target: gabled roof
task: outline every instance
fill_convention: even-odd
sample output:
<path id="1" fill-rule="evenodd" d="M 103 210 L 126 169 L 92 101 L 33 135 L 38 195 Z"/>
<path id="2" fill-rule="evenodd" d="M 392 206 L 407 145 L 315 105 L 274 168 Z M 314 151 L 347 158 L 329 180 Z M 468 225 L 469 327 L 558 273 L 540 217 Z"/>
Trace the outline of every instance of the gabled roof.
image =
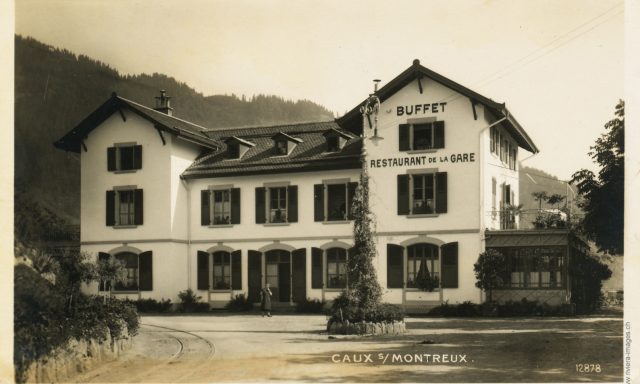
<path id="1" fill-rule="evenodd" d="M 333 128 L 331 128 L 323 133 L 323 136 L 339 136 L 347 140 L 348 140 L 354 137 L 354 136 L 351 132 L 343 131 L 345 130 L 340 130 Z"/>
<path id="2" fill-rule="evenodd" d="M 416 58 L 411 66 L 381 88 L 375 93 L 382 103 L 401 89 L 416 79 L 427 77 L 469 98 L 472 102 L 481 104 L 488 108 L 498 118 L 506 117 L 506 120 L 502 123 L 507 130 L 514 138 L 521 147 L 533 153 L 540 152 L 519 123 L 515 119 L 506 108 L 505 104 L 496 102 L 476 92 L 421 65 Z M 354 108 L 341 117 L 336 120 L 342 128 L 355 133 L 360 134 L 362 129 L 362 115 L 359 109 L 365 104 L 366 98 Z"/>
<path id="3" fill-rule="evenodd" d="M 158 129 L 175 135 L 179 138 L 192 142 L 207 148 L 214 149 L 221 147 L 222 144 L 208 137 L 205 132 L 206 128 L 166 114 L 144 106 L 119 96 L 114 92 L 111 97 L 88 116 L 69 132 L 60 139 L 54 143 L 54 147 L 68 151 L 79 152 L 83 142 L 90 132 L 102 123 L 114 113 L 124 110 L 128 110 L 151 122 Z"/>
<path id="4" fill-rule="evenodd" d="M 301 143 L 303 141 L 299 138 L 297 138 L 289 135 L 283 132 L 279 132 L 272 136 L 272 139 L 274 139 L 274 140 L 281 137 L 284 138 L 289 141 L 297 143 Z"/>
<path id="5" fill-rule="evenodd" d="M 255 145 L 255 143 L 251 142 L 235 136 L 232 136 L 228 138 L 223 141 L 227 144 L 231 142 L 237 142 L 248 147 L 254 147 Z"/>
<path id="6" fill-rule="evenodd" d="M 198 159 L 182 174 L 183 179 L 198 178 L 247 175 L 271 173 L 303 172 L 310 171 L 342 169 L 360 169 L 361 138 L 344 133 L 335 121 L 324 122 L 293 124 L 264 127 L 244 128 L 208 131 L 208 135 L 215 141 L 225 142 L 228 137 L 238 137 L 256 144 L 255 147 L 250 148 L 241 159 L 227 159 L 225 146 Z M 279 156 L 274 149 L 272 136 L 281 133 L 302 140 L 295 147 L 288 156 Z M 326 139 L 322 134 L 330 129 L 334 129 L 350 137 L 340 152 L 326 152 Z"/>

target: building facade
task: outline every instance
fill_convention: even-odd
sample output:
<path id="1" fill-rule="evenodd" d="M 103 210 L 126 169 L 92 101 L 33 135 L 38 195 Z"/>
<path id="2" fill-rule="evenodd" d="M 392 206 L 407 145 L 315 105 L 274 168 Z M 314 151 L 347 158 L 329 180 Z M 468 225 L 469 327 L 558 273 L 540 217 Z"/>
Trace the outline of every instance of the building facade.
<path id="1" fill-rule="evenodd" d="M 173 117 L 168 97 L 162 93 L 153 109 L 114 95 L 55 144 L 58 148 L 81 153 L 81 248 L 98 258 L 114 256 L 126 263 L 128 281 L 113 285 L 115 295 L 131 298 L 177 299 L 177 292 L 191 288 L 214 308 L 223 306 L 237 294 L 245 294 L 254 302 L 262 285 L 270 282 L 276 302 L 286 306 L 307 298 L 331 301 L 347 286 L 346 264 L 353 242 L 353 221 L 349 209 L 360 179 L 363 159 L 370 175 L 370 205 L 375 218 L 376 266 L 385 301 L 415 309 L 432 307 L 443 302 L 482 301 L 482 292 L 476 287 L 473 264 L 486 247 L 486 231 L 517 230 L 518 218 L 507 207 L 518 204 L 518 158 L 523 151 L 535 153 L 539 150 L 506 107 L 428 69 L 417 61 L 374 94 L 380 102 L 375 115 L 362 114 L 364 102 L 334 121 L 243 128 L 210 129 Z M 542 287 L 553 291 L 549 302 L 568 302 L 566 278 Z M 546 268 L 566 273 L 566 260 Z M 424 289 L 424 279 L 436 284 L 433 290 Z"/>

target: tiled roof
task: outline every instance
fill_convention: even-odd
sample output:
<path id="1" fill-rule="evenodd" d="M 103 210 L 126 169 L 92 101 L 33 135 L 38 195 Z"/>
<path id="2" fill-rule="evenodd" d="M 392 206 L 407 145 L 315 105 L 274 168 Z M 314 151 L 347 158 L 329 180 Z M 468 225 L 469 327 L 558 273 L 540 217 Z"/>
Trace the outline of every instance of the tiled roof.
<path id="1" fill-rule="evenodd" d="M 113 114 L 123 110 L 128 110 L 133 112 L 154 124 L 155 127 L 163 131 L 174 134 L 178 137 L 195 143 L 211 149 L 219 148 L 222 144 L 217 142 L 209 137 L 205 132 L 207 129 L 203 127 L 149 108 L 119 96 L 114 92 L 110 98 L 82 121 L 62 138 L 53 144 L 58 148 L 63 149 L 68 151 L 79 152 L 83 141 L 89 133 Z"/>
<path id="2" fill-rule="evenodd" d="M 273 173 L 299 172 L 329 169 L 360 169 L 361 138 L 343 130 L 334 121 L 322 122 L 281 125 L 262 127 L 242 128 L 219 130 L 211 130 L 207 132 L 210 138 L 218 142 L 222 142 L 231 137 L 238 137 L 256 144 L 251 148 L 239 159 L 228 159 L 226 155 L 226 145 L 219 149 L 198 159 L 181 175 L 185 178 L 198 178 Z M 289 155 L 277 155 L 272 137 L 280 132 L 301 140 L 295 147 Z M 349 137 L 341 151 L 332 153 L 326 153 L 326 139 L 322 134 L 331 129 L 335 129 Z"/>

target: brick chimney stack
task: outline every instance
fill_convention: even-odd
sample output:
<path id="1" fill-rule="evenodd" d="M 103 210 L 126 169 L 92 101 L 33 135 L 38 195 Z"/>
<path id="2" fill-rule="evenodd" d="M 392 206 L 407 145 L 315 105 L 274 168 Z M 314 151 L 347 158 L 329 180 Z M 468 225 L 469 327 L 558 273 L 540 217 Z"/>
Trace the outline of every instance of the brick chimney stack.
<path id="1" fill-rule="evenodd" d="M 160 92 L 160 96 L 155 96 L 156 102 L 156 106 L 154 110 L 164 113 L 172 117 L 172 113 L 173 109 L 170 105 L 170 101 L 171 97 L 166 95 L 166 91 L 165 90 L 161 90 Z"/>

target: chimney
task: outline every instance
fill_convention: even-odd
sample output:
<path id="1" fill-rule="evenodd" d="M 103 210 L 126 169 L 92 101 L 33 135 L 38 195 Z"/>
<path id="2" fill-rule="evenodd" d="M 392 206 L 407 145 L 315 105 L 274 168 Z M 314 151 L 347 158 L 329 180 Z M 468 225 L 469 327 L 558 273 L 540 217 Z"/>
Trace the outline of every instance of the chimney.
<path id="1" fill-rule="evenodd" d="M 170 103 L 170 101 L 171 97 L 167 96 L 165 90 L 161 90 L 160 92 L 160 96 L 155 96 L 156 102 L 156 106 L 154 110 L 167 114 L 167 115 L 172 116 L 172 112 L 173 108 L 171 108 Z"/>

